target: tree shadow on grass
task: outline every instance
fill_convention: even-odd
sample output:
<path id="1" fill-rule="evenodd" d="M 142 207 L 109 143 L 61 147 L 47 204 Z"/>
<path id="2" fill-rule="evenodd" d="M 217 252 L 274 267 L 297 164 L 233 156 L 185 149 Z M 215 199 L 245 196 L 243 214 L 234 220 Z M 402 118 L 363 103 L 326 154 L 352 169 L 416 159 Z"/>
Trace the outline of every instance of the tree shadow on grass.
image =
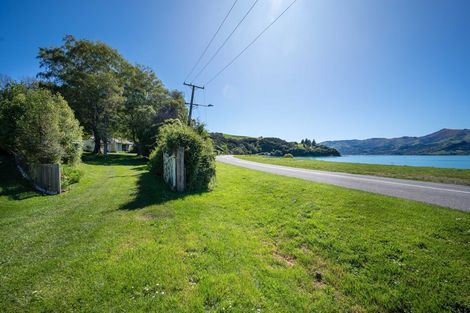
<path id="1" fill-rule="evenodd" d="M 13 157 L 5 154 L 0 154 L 0 196 L 6 196 L 10 199 L 17 200 L 22 200 L 38 196 L 41 196 L 41 194 L 35 191 L 29 182 L 21 176 L 16 167 Z"/>
<path id="2" fill-rule="evenodd" d="M 148 160 L 144 157 L 133 154 L 127 153 L 111 153 L 106 156 L 102 155 L 97 155 L 86 153 L 82 157 L 83 163 L 92 165 L 109 166 L 114 166 L 118 165 L 127 166 L 132 166 L 145 165 Z"/>
<path id="3" fill-rule="evenodd" d="M 148 206 L 161 204 L 171 200 L 180 199 L 190 195 L 200 194 L 204 192 L 191 192 L 179 193 L 171 190 L 164 182 L 162 177 L 149 172 L 147 169 L 146 165 L 148 161 L 146 158 L 126 153 L 121 153 L 119 154 L 108 154 L 107 158 L 102 155 L 84 154 L 82 159 L 85 164 L 105 166 L 114 166 L 118 165 L 127 166 L 131 166 L 133 171 L 136 171 L 138 178 L 136 191 L 132 200 L 119 208 L 122 210 L 135 210 L 144 208 Z M 119 175 L 111 177 L 113 178 L 132 177 L 137 175 Z"/>
<path id="4" fill-rule="evenodd" d="M 135 210 L 144 208 L 148 206 L 161 204 L 172 200 L 181 199 L 187 196 L 201 194 L 204 192 L 187 192 L 181 193 L 171 190 L 164 182 L 162 176 L 157 176 L 147 171 L 140 173 L 137 184 L 137 189 L 132 200 L 119 208 L 122 210 Z"/>

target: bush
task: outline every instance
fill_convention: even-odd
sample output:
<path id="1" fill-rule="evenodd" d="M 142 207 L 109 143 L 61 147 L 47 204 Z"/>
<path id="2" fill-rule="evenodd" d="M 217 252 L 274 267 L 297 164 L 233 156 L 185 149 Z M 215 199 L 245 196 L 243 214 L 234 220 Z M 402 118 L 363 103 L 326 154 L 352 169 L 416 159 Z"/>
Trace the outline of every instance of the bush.
<path id="1" fill-rule="evenodd" d="M 150 153 L 149 157 L 148 168 L 150 172 L 155 174 L 159 176 L 163 175 L 163 150 L 161 149 L 157 146 L 157 148 Z"/>
<path id="2" fill-rule="evenodd" d="M 64 99 L 59 95 L 53 95 L 49 91 L 35 87 L 27 87 L 21 84 L 10 83 L 2 91 L 0 97 L 0 140 L 0 146 L 4 149 L 13 153 L 25 161 L 28 165 L 38 163 L 42 164 L 53 163 L 75 163 L 80 159 L 82 142 L 82 131 L 72 111 Z"/>
<path id="3" fill-rule="evenodd" d="M 245 154 L 245 150 L 243 148 L 239 147 L 235 147 L 232 151 L 233 154 L 236 155 L 241 155 Z"/>
<path id="4" fill-rule="evenodd" d="M 284 154 L 283 158 L 293 158 L 294 156 L 292 154 L 288 153 L 286 154 Z"/>
<path id="5" fill-rule="evenodd" d="M 65 190 L 71 185 L 75 183 L 78 183 L 83 175 L 83 172 L 76 167 L 75 166 L 67 165 L 63 165 L 61 169 L 61 188 L 63 191 Z"/>
<path id="6" fill-rule="evenodd" d="M 185 159 L 184 159 L 186 171 L 187 190 L 191 191 L 208 189 L 211 182 L 215 176 L 215 156 L 211 139 L 205 130 L 200 128 L 194 129 L 186 125 L 179 120 L 168 120 L 159 130 L 156 150 L 150 154 L 149 169 L 154 173 L 161 175 L 163 168 L 163 153 L 171 154 L 179 147 L 185 147 Z"/>

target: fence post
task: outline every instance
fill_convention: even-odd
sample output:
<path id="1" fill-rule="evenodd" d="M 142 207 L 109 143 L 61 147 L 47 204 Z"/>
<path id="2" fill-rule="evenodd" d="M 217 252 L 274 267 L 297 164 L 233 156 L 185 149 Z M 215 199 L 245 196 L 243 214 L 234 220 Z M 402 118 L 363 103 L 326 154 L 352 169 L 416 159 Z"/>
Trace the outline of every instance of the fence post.
<path id="1" fill-rule="evenodd" d="M 184 147 L 179 147 L 177 148 L 176 161 L 176 179 L 177 191 L 182 193 L 185 189 L 185 176 L 184 155 Z"/>
<path id="2" fill-rule="evenodd" d="M 61 192 L 61 180 L 60 165 L 58 164 L 52 164 L 51 170 L 52 170 L 51 176 L 52 180 L 52 190 L 57 192 L 59 195 Z"/>

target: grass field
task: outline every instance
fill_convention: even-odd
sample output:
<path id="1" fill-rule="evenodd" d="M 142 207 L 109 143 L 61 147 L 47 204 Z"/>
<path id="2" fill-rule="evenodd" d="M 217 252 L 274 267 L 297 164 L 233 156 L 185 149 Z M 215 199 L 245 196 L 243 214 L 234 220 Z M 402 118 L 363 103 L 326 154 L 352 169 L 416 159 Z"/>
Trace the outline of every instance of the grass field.
<path id="1" fill-rule="evenodd" d="M 19 181 L 8 159 L 0 159 L 0 312 L 149 312 L 470 312 L 470 215 L 429 205 L 257 172 L 222 164 L 217 165 L 217 180 L 213 191 L 199 194 L 178 194 L 168 191 L 159 179 L 148 173 L 142 159 L 127 155 L 111 155 L 109 159 L 86 157 L 81 167 L 84 177 L 67 192 L 57 196 L 40 196 Z"/>
<path id="2" fill-rule="evenodd" d="M 316 160 L 309 160 L 292 158 L 272 157 L 249 155 L 237 155 L 236 157 L 241 159 L 263 163 L 302 168 L 316 170 L 339 172 L 387 177 L 404 179 L 408 179 L 442 183 L 446 183 L 466 185 L 470 185 L 470 170 L 466 169 L 450 169 L 444 168 L 422 167 L 401 166 L 351 163 L 331 162 Z"/>

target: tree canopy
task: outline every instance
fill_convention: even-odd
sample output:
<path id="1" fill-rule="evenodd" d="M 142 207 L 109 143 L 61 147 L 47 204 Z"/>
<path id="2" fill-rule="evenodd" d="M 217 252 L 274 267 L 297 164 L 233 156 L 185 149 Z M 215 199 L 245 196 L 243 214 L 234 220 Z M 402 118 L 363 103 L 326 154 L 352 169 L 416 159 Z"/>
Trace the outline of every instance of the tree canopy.
<path id="1" fill-rule="evenodd" d="M 168 91 L 150 68 L 138 65 L 132 65 L 128 62 L 114 49 L 99 41 L 78 40 L 69 35 L 64 37 L 62 47 L 40 48 L 38 57 L 43 71 L 39 73 L 39 77 L 44 79 L 44 85 L 61 93 L 75 112 L 78 119 L 86 131 L 95 137 L 95 152 L 99 152 L 101 140 L 106 146 L 107 140 L 116 135 L 124 136 L 133 140 L 136 144 L 139 153 L 146 154 L 154 147 L 157 130 L 163 121 L 169 118 L 184 118 L 186 111 L 182 94 L 176 91 Z"/>
<path id="2" fill-rule="evenodd" d="M 177 91 L 168 91 L 156 75 L 150 68 L 139 65 L 135 66 L 128 66 L 124 74 L 125 79 L 124 96 L 125 98 L 123 120 L 121 126 L 123 135 L 132 139 L 136 145 L 138 153 L 147 155 L 155 145 L 156 138 L 159 128 L 166 119 L 179 119 L 184 120 L 186 113 L 183 94 Z"/>

